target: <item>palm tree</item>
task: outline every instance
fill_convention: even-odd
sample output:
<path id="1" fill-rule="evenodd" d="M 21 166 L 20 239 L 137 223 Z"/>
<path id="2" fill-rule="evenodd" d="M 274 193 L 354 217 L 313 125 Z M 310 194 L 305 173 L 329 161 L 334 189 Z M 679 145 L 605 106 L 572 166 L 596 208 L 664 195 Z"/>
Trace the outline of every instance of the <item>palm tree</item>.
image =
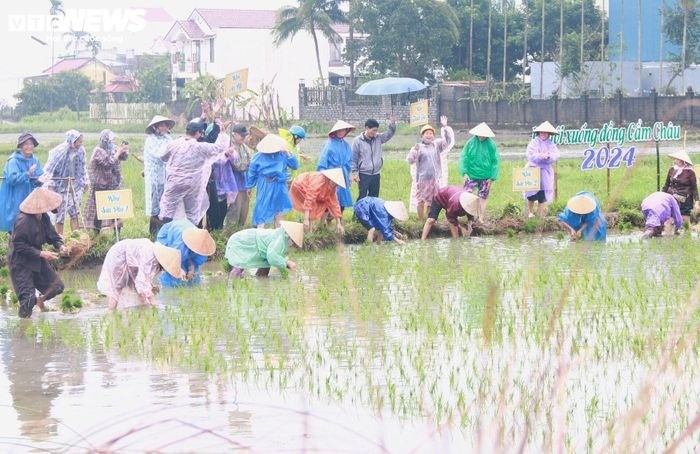
<path id="1" fill-rule="evenodd" d="M 337 0 L 298 0 L 299 7 L 285 6 L 277 10 L 277 20 L 273 32 L 275 46 L 279 46 L 287 40 L 291 41 L 296 34 L 302 31 L 308 31 L 313 38 L 319 75 L 322 88 L 325 88 L 324 78 L 319 50 L 317 30 L 333 44 L 337 45 L 342 42 L 342 38 L 333 28 L 333 23 L 346 23 L 347 19 L 344 13 L 339 9 Z"/>
<path id="2" fill-rule="evenodd" d="M 80 30 L 76 31 L 71 28 L 69 32 L 63 33 L 62 37 L 68 37 L 68 41 L 65 47 L 66 51 L 71 47 L 73 47 L 73 57 L 77 56 L 77 51 L 81 44 L 86 44 L 89 38 L 90 34 L 87 32 Z"/>
<path id="3" fill-rule="evenodd" d="M 65 16 L 65 12 L 63 6 L 63 2 L 60 0 L 50 0 L 51 6 L 50 11 L 50 15 L 53 16 L 58 16 L 58 14 L 63 14 L 61 15 Z"/>
<path id="4" fill-rule="evenodd" d="M 94 71 L 95 79 L 97 76 L 97 61 L 96 56 L 101 49 L 102 43 L 93 35 L 89 34 L 87 39 L 84 44 L 87 49 L 90 49 L 92 56 L 94 67 Z"/>

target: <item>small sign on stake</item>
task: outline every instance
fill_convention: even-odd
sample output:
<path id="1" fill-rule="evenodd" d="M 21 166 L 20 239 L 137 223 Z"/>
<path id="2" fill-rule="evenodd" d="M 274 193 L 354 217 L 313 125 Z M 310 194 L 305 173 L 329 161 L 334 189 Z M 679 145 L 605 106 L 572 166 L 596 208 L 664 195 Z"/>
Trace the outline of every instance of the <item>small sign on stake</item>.
<path id="1" fill-rule="evenodd" d="M 247 90 L 248 68 L 246 68 L 230 73 L 225 76 L 224 83 L 224 95 L 227 97 L 232 97 L 238 94 Z"/>
<path id="2" fill-rule="evenodd" d="M 429 107 L 428 100 L 424 99 L 410 104 L 410 126 L 413 127 L 424 125 L 429 123 Z"/>
<path id="3" fill-rule="evenodd" d="M 540 171 L 539 167 L 526 167 L 522 168 L 513 168 L 513 183 L 512 190 L 516 192 L 535 191 L 540 189 L 541 182 Z"/>
<path id="4" fill-rule="evenodd" d="M 132 193 L 131 189 L 126 189 L 122 190 L 95 191 L 97 218 L 99 220 L 114 220 L 117 242 L 119 239 L 117 223 L 117 219 L 132 218 L 134 215 L 132 199 Z"/>

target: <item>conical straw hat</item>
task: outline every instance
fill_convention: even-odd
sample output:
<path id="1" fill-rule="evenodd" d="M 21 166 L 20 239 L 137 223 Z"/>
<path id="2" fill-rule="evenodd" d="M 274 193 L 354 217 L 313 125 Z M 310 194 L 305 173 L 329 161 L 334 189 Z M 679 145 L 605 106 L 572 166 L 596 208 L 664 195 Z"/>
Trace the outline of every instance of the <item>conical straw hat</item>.
<path id="1" fill-rule="evenodd" d="M 552 134 L 559 134 L 558 130 L 548 121 L 544 121 L 544 122 L 540 124 L 540 125 L 533 129 L 533 132 L 546 132 Z"/>
<path id="2" fill-rule="evenodd" d="M 420 135 L 422 136 L 425 131 L 430 130 L 432 130 L 434 134 L 435 132 L 435 130 L 431 125 L 427 124 L 420 129 Z"/>
<path id="3" fill-rule="evenodd" d="M 153 126 L 154 126 L 159 123 L 163 122 L 167 123 L 168 127 L 169 128 L 173 128 L 175 124 L 175 121 L 164 116 L 159 115 L 155 115 L 148 125 L 146 129 L 145 130 L 146 134 L 149 134 L 153 132 Z"/>
<path id="4" fill-rule="evenodd" d="M 298 222 L 284 221 L 280 221 L 281 226 L 287 234 L 297 246 L 301 248 L 303 244 L 303 224 Z"/>
<path id="5" fill-rule="evenodd" d="M 212 256 L 216 250 L 216 245 L 214 240 L 207 230 L 193 227 L 184 230 L 182 234 L 183 241 L 188 248 L 197 254 L 204 256 Z"/>
<path id="6" fill-rule="evenodd" d="M 384 206 L 388 213 L 394 218 L 400 221 L 406 221 L 408 218 L 408 213 L 404 203 L 401 201 L 385 201 Z"/>
<path id="7" fill-rule="evenodd" d="M 29 214 L 39 214 L 46 213 L 58 208 L 61 204 L 63 200 L 61 195 L 48 189 L 40 187 L 32 191 L 19 206 L 20 211 Z"/>
<path id="8" fill-rule="evenodd" d="M 673 159 L 678 159 L 683 161 L 691 165 L 693 164 L 689 156 L 685 150 L 681 150 L 669 154 L 668 156 Z"/>
<path id="9" fill-rule="evenodd" d="M 469 133 L 476 136 L 493 138 L 495 135 L 489 126 L 484 122 L 482 122 L 470 130 Z"/>
<path id="10" fill-rule="evenodd" d="M 474 216 L 478 216 L 479 212 L 479 198 L 473 194 L 465 191 L 460 194 L 459 201 L 462 207 L 469 215 Z"/>
<path id="11" fill-rule="evenodd" d="M 327 169 L 319 171 L 332 181 L 342 188 L 346 188 L 345 179 L 342 170 L 339 168 L 335 168 L 331 169 Z"/>
<path id="12" fill-rule="evenodd" d="M 179 279 L 185 274 L 182 270 L 181 265 L 181 255 L 179 250 L 165 246 L 157 242 L 153 244 L 153 250 L 156 258 L 165 271 L 174 277 Z"/>
<path id="13" fill-rule="evenodd" d="M 567 203 L 567 208 L 571 211 L 576 214 L 586 214 L 590 213 L 594 211 L 596 207 L 596 202 L 590 197 L 586 195 L 576 195 L 569 199 Z"/>
<path id="14" fill-rule="evenodd" d="M 274 134 L 267 134 L 256 146 L 257 151 L 261 153 L 273 153 L 281 151 L 289 151 L 289 146 L 287 142 L 283 138 L 278 135 Z"/>
<path id="15" fill-rule="evenodd" d="M 354 130 L 355 128 L 354 126 L 342 120 L 338 120 L 331 129 L 328 133 L 329 135 L 334 132 L 345 129 L 349 129 Z"/>

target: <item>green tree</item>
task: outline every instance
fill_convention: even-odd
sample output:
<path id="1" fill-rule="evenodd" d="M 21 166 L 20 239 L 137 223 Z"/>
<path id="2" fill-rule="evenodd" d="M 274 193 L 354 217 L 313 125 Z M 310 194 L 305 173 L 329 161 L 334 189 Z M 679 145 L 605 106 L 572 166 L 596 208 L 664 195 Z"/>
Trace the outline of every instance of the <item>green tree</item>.
<path id="1" fill-rule="evenodd" d="M 77 72 L 61 72 L 49 78 L 34 82 L 27 81 L 21 91 L 14 96 L 19 100 L 19 110 L 25 114 L 31 114 L 50 110 L 50 100 L 53 95 L 53 107 L 66 107 L 73 111 L 83 111 L 88 109 L 90 95 L 93 85 L 89 78 Z"/>
<path id="2" fill-rule="evenodd" d="M 448 4 L 452 6 L 458 16 L 460 33 L 458 42 L 454 46 L 450 55 L 443 61 L 449 73 L 471 69 L 472 73 L 484 79 L 489 75 L 491 79 L 503 79 L 504 75 L 502 62 L 506 61 L 505 70 L 505 79 L 511 79 L 521 67 L 516 66 L 516 60 L 522 58 L 524 37 L 524 16 L 522 8 L 518 9 L 512 2 L 504 2 L 497 7 L 494 2 L 487 0 L 448 0 Z M 501 62 L 501 64 L 493 64 L 488 67 L 489 43 L 488 22 L 491 11 L 491 29 L 490 50 L 491 62 Z"/>
<path id="3" fill-rule="evenodd" d="M 342 39 L 333 27 L 333 23 L 347 23 L 346 15 L 339 8 L 340 0 L 298 0 L 299 6 L 284 6 L 278 10 L 276 24 L 273 30 L 274 42 L 278 47 L 287 40 L 292 40 L 297 33 L 305 31 L 311 35 L 313 39 L 321 86 L 325 87 L 324 76 L 321 64 L 317 32 L 319 32 L 332 43 L 336 45 L 342 44 Z"/>
<path id="4" fill-rule="evenodd" d="M 352 52 L 357 51 L 361 57 L 358 67 L 366 73 L 385 74 L 392 74 L 430 81 L 435 80 L 436 74 L 442 67 L 441 60 L 449 56 L 453 45 L 457 42 L 459 20 L 451 7 L 444 2 L 436 0 L 358 0 L 355 9 L 354 26 L 356 31 L 365 34 L 365 38 L 356 42 Z"/>
<path id="5" fill-rule="evenodd" d="M 672 56 L 672 61 L 674 61 L 674 73 L 667 86 L 667 92 L 673 81 L 687 69 L 692 64 L 696 62 L 700 59 L 700 3 L 696 0 L 679 0 L 675 8 L 667 5 L 664 14 L 664 32 L 669 42 L 680 47 L 680 53 Z"/>
<path id="6" fill-rule="evenodd" d="M 70 31 L 63 33 L 63 38 L 66 38 L 66 44 L 65 49 L 68 50 L 72 47 L 73 49 L 72 57 L 75 57 L 77 55 L 78 49 L 81 45 L 85 46 L 88 41 L 90 34 L 87 32 L 80 30 L 73 30 L 71 27 Z"/>
<path id="7" fill-rule="evenodd" d="M 171 98 L 171 66 L 168 56 L 145 55 L 138 58 L 134 70 L 135 74 L 135 78 L 138 82 L 139 88 L 137 92 L 128 95 L 127 99 L 132 102 L 168 102 Z"/>

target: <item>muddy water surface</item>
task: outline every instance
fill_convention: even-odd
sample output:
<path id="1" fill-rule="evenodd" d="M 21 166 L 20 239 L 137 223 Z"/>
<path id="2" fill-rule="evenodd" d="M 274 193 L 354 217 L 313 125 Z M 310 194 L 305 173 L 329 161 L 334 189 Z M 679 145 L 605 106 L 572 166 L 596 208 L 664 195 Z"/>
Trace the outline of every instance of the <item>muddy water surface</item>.
<path id="1" fill-rule="evenodd" d="M 36 450 L 68 451 L 93 449 L 218 452 L 239 449 L 254 451 L 421 452 L 513 449 L 523 441 L 532 453 L 561 441 L 569 451 L 616 444 L 605 437 L 633 404 L 641 404 L 646 418 L 626 422 L 650 437 L 646 448 L 664 447 L 681 434 L 688 419 L 698 411 L 696 395 L 700 395 L 697 325 L 697 312 L 686 313 L 699 268 L 698 238 L 682 237 L 642 243 L 636 235 L 611 237 L 607 244 L 574 244 L 552 237 L 476 238 L 466 241 L 439 240 L 396 245 L 346 247 L 310 254 L 295 254 L 301 271 L 290 276 L 227 282 L 219 264 L 208 264 L 204 286 L 194 290 L 165 290 L 159 294 L 159 309 L 128 308 L 109 314 L 104 300 L 91 294 L 97 270 L 63 273 L 68 288 L 78 288 L 88 301 L 80 314 L 35 313 L 31 320 L 18 321 L 14 307 L 0 309 L 0 445 L 5 452 Z M 688 349 L 677 350 L 674 364 L 661 369 L 667 345 L 678 335 Z M 680 446 L 689 453 L 698 445 L 697 437 Z M 657 387 L 653 392 L 642 392 L 652 376 Z M 665 412 L 661 426 L 645 425 L 661 416 Z"/>

